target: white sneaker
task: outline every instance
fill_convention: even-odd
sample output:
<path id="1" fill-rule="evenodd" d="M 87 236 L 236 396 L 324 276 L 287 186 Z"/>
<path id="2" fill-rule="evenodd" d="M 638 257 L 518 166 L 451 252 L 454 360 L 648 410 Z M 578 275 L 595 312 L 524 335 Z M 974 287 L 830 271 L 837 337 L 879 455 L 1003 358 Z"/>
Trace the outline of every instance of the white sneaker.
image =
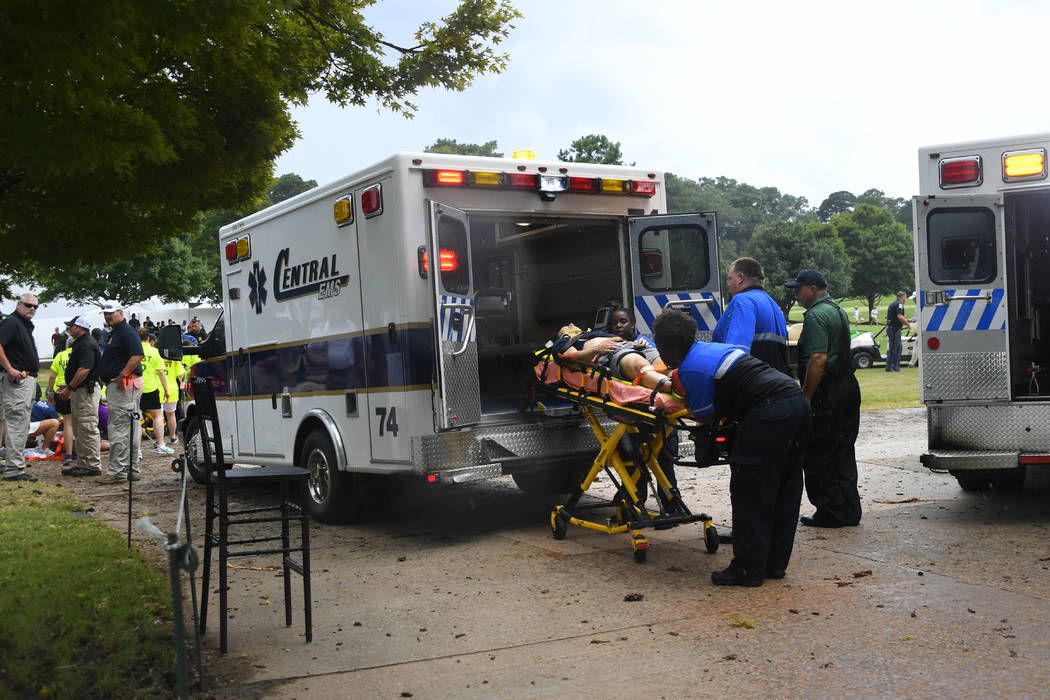
<path id="1" fill-rule="evenodd" d="M 178 438 L 176 437 L 173 437 L 169 438 L 168 443 L 169 445 L 174 446 L 178 444 Z"/>
<path id="2" fill-rule="evenodd" d="M 141 462 L 142 460 L 142 452 L 140 451 L 138 451 L 136 462 Z"/>
<path id="3" fill-rule="evenodd" d="M 175 450 L 165 445 L 158 445 L 154 451 L 158 454 L 169 455 L 173 455 L 175 452 Z"/>

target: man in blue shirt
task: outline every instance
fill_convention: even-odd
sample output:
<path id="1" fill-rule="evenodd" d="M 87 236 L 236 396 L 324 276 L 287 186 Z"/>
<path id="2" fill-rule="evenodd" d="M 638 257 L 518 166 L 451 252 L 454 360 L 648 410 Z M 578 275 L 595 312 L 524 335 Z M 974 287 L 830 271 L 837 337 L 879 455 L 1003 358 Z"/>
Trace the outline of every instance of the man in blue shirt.
<path id="1" fill-rule="evenodd" d="M 786 320 L 780 307 L 764 289 L 765 274 L 762 265 L 752 258 L 742 257 L 729 264 L 727 286 L 731 299 L 713 331 L 713 341 L 735 346 L 790 376 L 791 372 L 788 360 Z"/>
<path id="2" fill-rule="evenodd" d="M 795 380 L 730 344 L 694 342 L 697 328 L 694 318 L 675 310 L 666 310 L 655 319 L 652 332 L 662 360 L 670 367 L 678 367 L 673 376 L 674 391 L 685 396 L 691 414 L 703 424 L 725 420 L 738 422 L 730 454 L 734 560 L 727 569 L 712 573 L 712 582 L 718 585 L 760 586 L 765 578 L 783 578 L 792 552 L 803 486 L 802 460 L 810 424 L 810 408 Z"/>
<path id="3" fill-rule="evenodd" d="M 143 349 L 138 335 L 124 318 L 122 305 L 117 301 L 106 302 L 102 309 L 106 323 L 112 327 L 109 342 L 101 357 L 98 368 L 99 378 L 107 385 L 106 394 L 109 417 L 110 456 L 107 475 L 100 477 L 103 482 L 116 482 L 139 479 L 137 459 L 133 459 L 138 450 L 139 428 L 139 404 L 143 387 L 142 370 Z"/>

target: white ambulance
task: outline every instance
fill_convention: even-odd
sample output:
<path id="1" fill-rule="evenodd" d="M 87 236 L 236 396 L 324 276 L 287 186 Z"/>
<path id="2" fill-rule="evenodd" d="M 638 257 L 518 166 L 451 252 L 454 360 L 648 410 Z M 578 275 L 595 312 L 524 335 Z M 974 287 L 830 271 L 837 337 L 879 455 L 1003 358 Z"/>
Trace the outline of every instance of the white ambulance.
<path id="1" fill-rule="evenodd" d="M 1050 134 L 1028 136 L 927 147 L 919 150 L 920 195 L 914 199 L 916 271 L 920 303 L 920 395 L 927 407 L 929 450 L 921 459 L 928 468 L 950 471 L 965 490 L 1021 487 L 1028 465 L 1050 463 L 1050 293 L 1050 182 L 1047 167 Z"/>
<path id="2" fill-rule="evenodd" d="M 408 474 L 439 483 L 459 483 L 510 474 L 523 490 L 567 490 L 581 464 L 589 465 L 598 444 L 578 414 L 536 396 L 530 386 L 535 354 L 566 322 L 593 326 L 611 301 L 634 308 L 639 332 L 649 333 L 653 317 L 668 305 L 690 311 L 708 335 L 721 313 L 714 214 L 656 215 L 666 210 L 663 173 L 643 168 L 401 152 L 386 160 L 224 227 L 220 232 L 224 318 L 204 345 L 193 373 L 215 378 L 225 444 L 236 462 L 303 465 L 312 471 L 308 489 L 311 513 L 320 520 L 350 519 L 360 514 L 371 475 Z M 192 447 L 197 430 L 192 405 L 187 414 L 187 443 Z"/>

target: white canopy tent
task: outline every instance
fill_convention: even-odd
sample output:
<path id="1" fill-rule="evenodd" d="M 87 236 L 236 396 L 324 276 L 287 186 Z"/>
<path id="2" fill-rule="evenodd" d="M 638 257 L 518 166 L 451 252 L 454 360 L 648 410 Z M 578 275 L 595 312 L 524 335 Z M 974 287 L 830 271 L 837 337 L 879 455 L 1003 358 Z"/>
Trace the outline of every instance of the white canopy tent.
<path id="1" fill-rule="evenodd" d="M 139 304 L 130 305 L 124 309 L 125 318 L 130 320 L 133 312 L 141 323 L 148 317 L 156 324 L 167 323 L 169 319 L 184 327 L 194 316 L 200 320 L 206 333 L 211 330 L 222 311 L 221 307 L 208 304 L 193 306 L 150 301 Z M 84 316 L 95 327 L 102 327 L 104 323 L 103 316 L 98 306 L 68 307 L 72 310 L 60 317 L 50 315 L 43 317 L 39 314 L 33 319 L 34 327 L 34 337 L 41 360 L 51 359 L 54 353 L 51 338 L 57 327 L 60 334 L 65 330 L 65 323 L 75 316 Z"/>

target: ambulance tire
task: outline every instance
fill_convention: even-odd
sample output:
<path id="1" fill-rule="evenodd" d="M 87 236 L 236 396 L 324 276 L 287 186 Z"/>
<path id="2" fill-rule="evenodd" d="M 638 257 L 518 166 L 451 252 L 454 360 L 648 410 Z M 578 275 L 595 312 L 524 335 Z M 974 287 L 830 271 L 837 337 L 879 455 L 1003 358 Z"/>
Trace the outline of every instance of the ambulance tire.
<path id="1" fill-rule="evenodd" d="M 1015 491 L 1023 489 L 1026 473 L 1024 466 L 1013 469 L 993 470 L 975 470 L 957 471 L 952 473 L 964 491 L 986 491 L 991 488 L 997 491 Z"/>
<path id="2" fill-rule="evenodd" d="M 356 474 L 338 470 L 334 447 L 326 431 L 316 430 L 307 436 L 301 452 L 300 464 L 311 472 L 306 488 L 306 503 L 311 516 L 317 521 L 327 523 L 343 523 L 360 521 L 365 509 L 365 503 L 361 495 Z"/>
<path id="3" fill-rule="evenodd" d="M 186 466 L 192 479 L 199 484 L 205 484 L 207 475 L 203 466 L 203 456 L 201 444 L 199 417 L 195 416 L 186 421 L 183 431 L 183 440 Z"/>
<path id="4" fill-rule="evenodd" d="M 512 473 L 512 478 L 519 489 L 525 493 L 532 495 L 558 495 L 571 493 L 578 486 L 591 465 L 591 458 L 585 460 L 563 461 L 554 466 Z"/>
<path id="5" fill-rule="evenodd" d="M 979 475 L 975 475 L 962 473 L 956 473 L 955 477 L 961 489 L 968 492 L 989 490 L 990 481 L 987 477 L 983 477 Z"/>

